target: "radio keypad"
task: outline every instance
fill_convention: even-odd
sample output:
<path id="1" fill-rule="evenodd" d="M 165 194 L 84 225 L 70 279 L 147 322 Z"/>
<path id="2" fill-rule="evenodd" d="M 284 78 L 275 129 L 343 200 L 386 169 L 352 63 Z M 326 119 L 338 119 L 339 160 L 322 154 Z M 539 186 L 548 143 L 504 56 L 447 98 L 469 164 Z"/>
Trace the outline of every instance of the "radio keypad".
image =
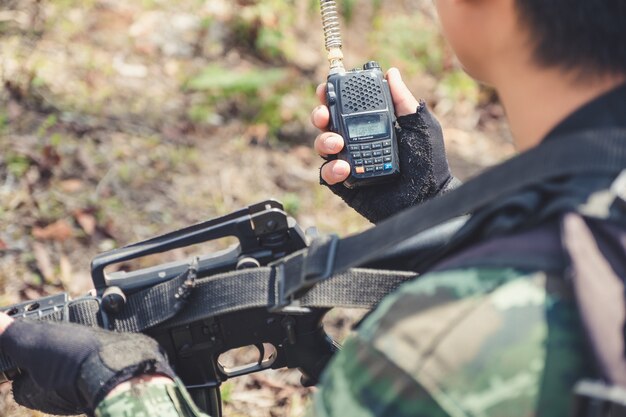
<path id="1" fill-rule="evenodd" d="M 391 140 L 383 140 L 385 141 L 374 142 L 366 144 L 356 145 L 350 145 L 350 151 L 355 151 L 359 150 L 362 152 L 352 152 L 351 156 L 354 166 L 354 172 L 357 174 L 366 174 L 391 170 L 393 169 L 393 159 L 391 155 Z"/>

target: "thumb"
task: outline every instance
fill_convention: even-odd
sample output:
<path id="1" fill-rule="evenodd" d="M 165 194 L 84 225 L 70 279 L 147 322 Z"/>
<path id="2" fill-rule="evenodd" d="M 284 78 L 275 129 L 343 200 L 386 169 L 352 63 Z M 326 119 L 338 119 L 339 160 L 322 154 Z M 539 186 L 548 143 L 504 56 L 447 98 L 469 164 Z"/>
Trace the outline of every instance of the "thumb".
<path id="1" fill-rule="evenodd" d="M 7 327 L 13 323 L 14 319 L 8 315 L 2 312 L 0 312 L 0 335 L 3 334 Z"/>
<path id="2" fill-rule="evenodd" d="M 415 113 L 419 104 L 402 79 L 400 72 L 397 68 L 390 68 L 386 75 L 389 85 L 397 117 L 399 117 Z"/>

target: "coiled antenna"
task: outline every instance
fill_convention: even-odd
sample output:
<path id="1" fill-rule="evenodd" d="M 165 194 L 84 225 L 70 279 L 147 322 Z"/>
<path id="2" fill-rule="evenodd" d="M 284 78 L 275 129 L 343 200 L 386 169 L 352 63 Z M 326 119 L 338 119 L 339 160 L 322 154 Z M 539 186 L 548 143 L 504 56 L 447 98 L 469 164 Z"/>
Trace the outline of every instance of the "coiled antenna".
<path id="1" fill-rule="evenodd" d="M 328 53 L 328 58 L 330 66 L 330 74 L 334 73 L 344 71 L 341 33 L 339 15 L 336 2 L 333 0 L 320 0 L 321 12 L 322 21 L 325 39 L 325 46 Z"/>

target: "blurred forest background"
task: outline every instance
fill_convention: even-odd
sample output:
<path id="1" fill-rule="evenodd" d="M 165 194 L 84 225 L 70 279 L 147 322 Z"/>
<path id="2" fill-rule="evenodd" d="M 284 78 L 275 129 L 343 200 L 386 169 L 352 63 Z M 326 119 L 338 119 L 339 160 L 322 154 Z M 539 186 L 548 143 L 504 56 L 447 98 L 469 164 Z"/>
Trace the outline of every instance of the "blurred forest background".
<path id="1" fill-rule="evenodd" d="M 0 306 L 63 291 L 79 296 L 90 288 L 89 261 L 97 253 L 229 212 L 267 198 L 278 198 L 303 227 L 316 226 L 323 232 L 354 233 L 371 226 L 318 183 L 319 158 L 311 148 L 317 133 L 308 120 L 316 101 L 314 90 L 327 74 L 318 0 L 134 0 L 0 0 Z M 454 174 L 463 179 L 513 153 L 501 106 L 491 90 L 478 85 L 464 74 L 440 34 L 431 0 L 339 0 L 343 17 L 344 51 L 349 69 L 375 58 L 386 68 L 397 66 L 415 95 L 426 100 L 441 121 Z M 297 372 L 265 373 L 226 383 L 223 392 L 226 416 L 301 416 L 310 391 L 299 386 Z M 16 409 L 3 384 L 0 416 L 34 416 L 39 414 Z M 330 313 L 329 325 L 338 335 L 347 332 L 350 313 Z M 167 259 L 186 257 L 180 250 Z"/>

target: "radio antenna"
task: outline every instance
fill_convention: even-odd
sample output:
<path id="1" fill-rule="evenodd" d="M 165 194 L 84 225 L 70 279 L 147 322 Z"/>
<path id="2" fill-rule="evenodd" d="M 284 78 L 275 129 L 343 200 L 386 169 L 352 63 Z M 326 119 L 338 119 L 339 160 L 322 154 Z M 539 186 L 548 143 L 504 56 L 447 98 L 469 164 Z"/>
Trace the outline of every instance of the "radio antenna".
<path id="1" fill-rule="evenodd" d="M 330 67 L 330 74 L 332 74 L 345 71 L 343 62 L 342 41 L 341 35 L 339 15 L 336 2 L 333 0 L 320 0 L 321 12 L 322 21 L 325 39 L 325 47 L 328 52 L 328 59 Z"/>

